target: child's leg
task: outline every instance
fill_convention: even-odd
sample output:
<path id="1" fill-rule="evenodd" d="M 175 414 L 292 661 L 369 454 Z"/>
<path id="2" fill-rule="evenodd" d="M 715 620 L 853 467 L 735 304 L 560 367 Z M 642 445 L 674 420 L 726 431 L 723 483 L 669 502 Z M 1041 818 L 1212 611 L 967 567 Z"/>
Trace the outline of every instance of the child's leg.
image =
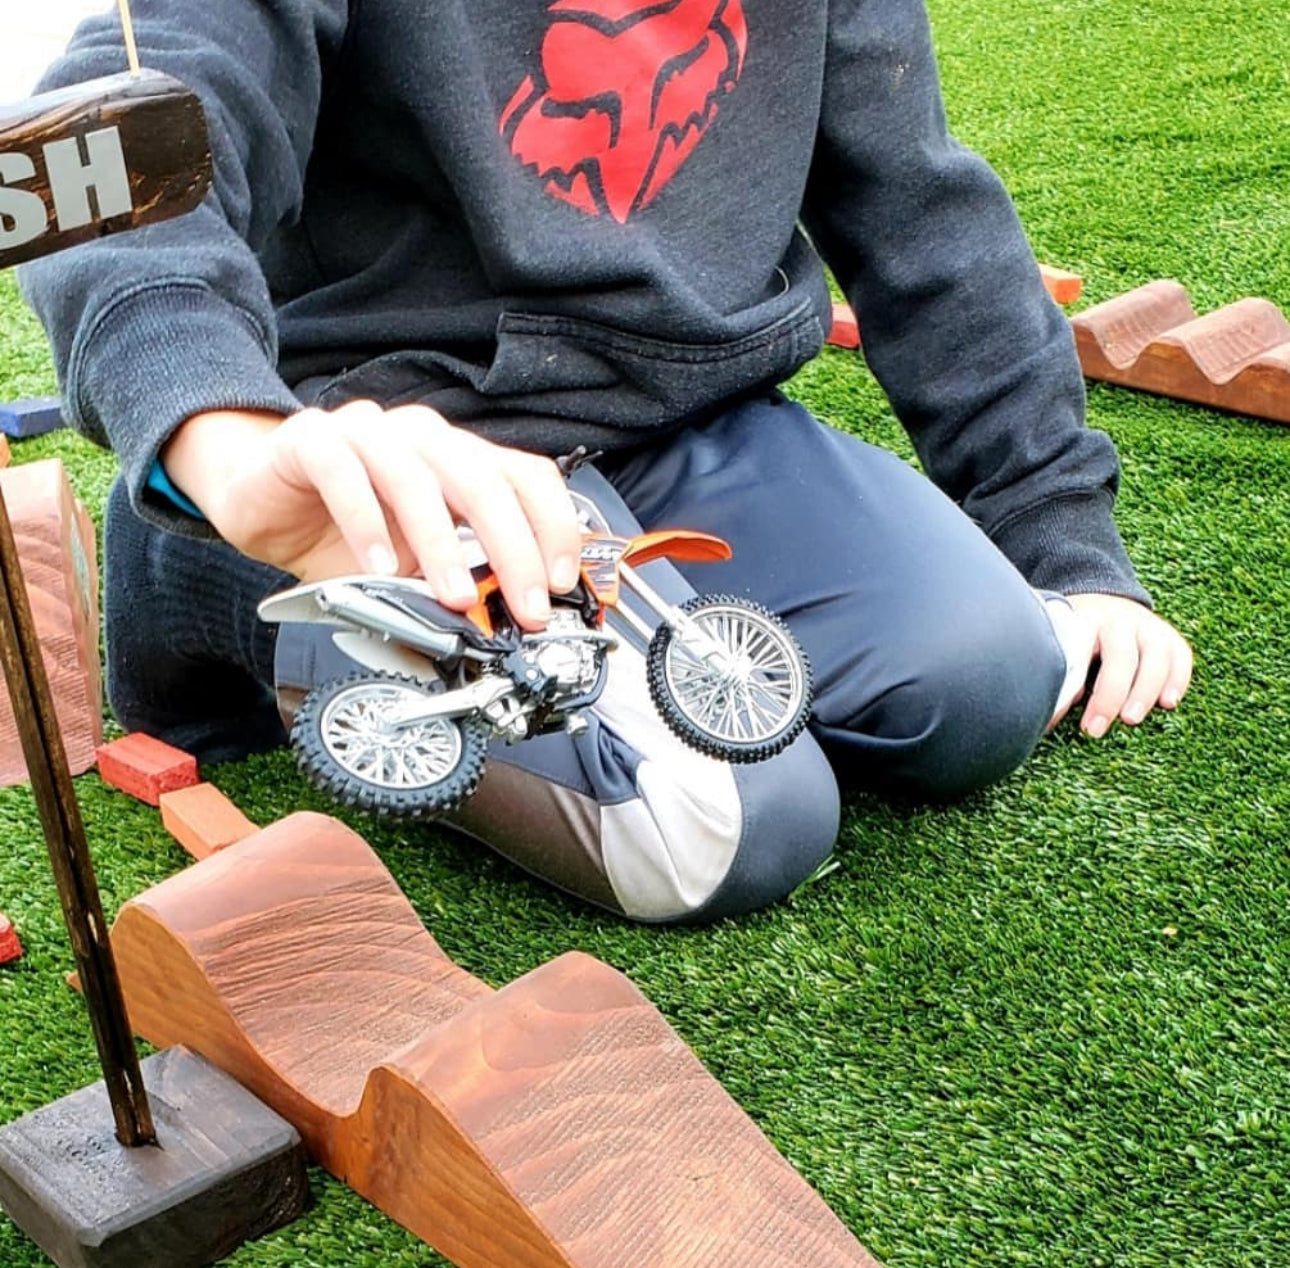
<path id="1" fill-rule="evenodd" d="M 906 462 L 821 424 L 800 407 L 775 394 L 749 403 L 656 447 L 607 464 L 606 474 L 645 527 L 684 526 L 716 533 L 731 542 L 735 555 L 728 563 L 681 565 L 688 580 L 704 590 L 745 595 L 786 617 L 812 660 L 817 684 L 813 729 L 842 777 L 878 791 L 923 797 L 950 797 L 982 786 L 1008 773 L 1027 757 L 1044 731 L 1065 672 L 1065 661 L 1043 606 L 1014 568 L 965 515 Z"/>

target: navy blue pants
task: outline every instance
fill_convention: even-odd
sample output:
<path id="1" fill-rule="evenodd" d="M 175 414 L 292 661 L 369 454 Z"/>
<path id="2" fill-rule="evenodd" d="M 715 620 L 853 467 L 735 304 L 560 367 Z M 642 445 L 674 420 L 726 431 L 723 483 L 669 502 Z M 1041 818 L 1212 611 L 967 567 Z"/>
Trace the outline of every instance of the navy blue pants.
<path id="1" fill-rule="evenodd" d="M 828 856 L 838 828 L 838 781 L 902 798 L 941 800 L 975 790 L 1009 773 L 1031 753 L 1049 719 L 1066 666 L 1042 602 L 974 524 L 906 462 L 819 423 L 799 406 L 776 394 L 741 404 L 713 421 L 641 450 L 607 457 L 574 477 L 619 531 L 675 527 L 705 530 L 731 542 L 733 559 L 720 564 L 649 564 L 644 575 L 667 597 L 678 600 L 697 590 L 751 597 L 785 617 L 811 658 L 816 686 L 812 726 L 787 750 L 764 764 L 731 766 L 687 749 L 656 717 L 645 684 L 643 649 L 630 637 L 612 654 L 609 683 L 586 731 L 494 746 L 481 788 L 456 816 L 455 825 L 563 889 L 641 921 L 710 919 L 759 907 L 790 892 Z M 254 617 L 255 604 L 293 579 L 242 557 L 227 546 L 164 534 L 136 518 L 119 486 L 110 499 L 106 541 L 108 684 L 111 703 L 126 728 L 148 730 L 213 760 L 283 741 L 278 700 L 287 707 L 318 681 L 346 671 L 348 662 L 319 627 L 283 626 L 277 636 Z"/>

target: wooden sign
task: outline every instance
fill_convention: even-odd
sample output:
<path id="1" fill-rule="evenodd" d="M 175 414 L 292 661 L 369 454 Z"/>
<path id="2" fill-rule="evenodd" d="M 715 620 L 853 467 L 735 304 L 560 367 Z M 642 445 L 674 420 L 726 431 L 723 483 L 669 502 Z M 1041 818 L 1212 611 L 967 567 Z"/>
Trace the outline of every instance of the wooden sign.
<path id="1" fill-rule="evenodd" d="M 111 233 L 164 220 L 196 208 L 210 185 L 212 164 L 202 105 L 191 91 L 166 75 L 145 71 L 108 77 L 33 97 L 12 106 L 0 107 L 0 269 Z"/>

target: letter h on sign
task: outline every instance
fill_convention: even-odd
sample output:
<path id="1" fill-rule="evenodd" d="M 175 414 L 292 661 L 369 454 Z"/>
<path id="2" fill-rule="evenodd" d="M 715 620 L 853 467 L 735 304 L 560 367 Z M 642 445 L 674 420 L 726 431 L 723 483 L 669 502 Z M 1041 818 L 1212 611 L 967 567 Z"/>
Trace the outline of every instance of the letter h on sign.
<path id="1" fill-rule="evenodd" d="M 110 77 L 37 96 L 12 107 L 0 107 L 0 269 L 117 231 L 167 219 L 197 207 L 210 183 L 211 159 L 202 108 L 194 95 L 175 81 L 154 72 Z"/>

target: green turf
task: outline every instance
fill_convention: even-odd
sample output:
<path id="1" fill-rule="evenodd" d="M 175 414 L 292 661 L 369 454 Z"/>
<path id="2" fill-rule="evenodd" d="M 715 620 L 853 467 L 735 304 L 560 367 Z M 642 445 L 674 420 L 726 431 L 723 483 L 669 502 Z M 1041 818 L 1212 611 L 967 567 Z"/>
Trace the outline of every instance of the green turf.
<path id="1" fill-rule="evenodd" d="M 1124 455 L 1123 530 L 1160 606 L 1197 643 L 1197 686 L 1179 713 L 1092 744 L 1067 726 L 1014 779 L 954 809 L 908 811 L 852 800 L 833 868 L 776 910 L 700 932 L 633 928 L 561 898 L 467 843 L 362 824 L 448 954 L 496 985 L 569 948 L 582 947 L 627 971 L 840 1215 L 890 1267 L 1000 1265 L 1252 1268 L 1290 1264 L 1290 830 L 1290 703 L 1290 430 L 1095 387 L 1090 419 L 1117 439 Z M 1091 301 L 1165 275 L 1185 281 L 1201 310 L 1257 293 L 1290 310 L 1290 93 L 1284 0 L 1136 0 L 933 0 L 950 113 L 961 136 L 994 160 L 1012 188 L 1041 259 L 1085 273 Z M 70 961 L 27 792 L 0 793 L 0 903 L 21 927 L 29 956 L 0 975 L 0 1121 L 37 1106 L 95 1077 L 94 1058 L 78 1004 L 61 983 Z M 439 1265 L 442 1261 L 333 1182 L 317 1176 L 318 1205 L 298 1224 L 236 1254 L 238 1268 Z M 84 777 L 78 783 L 109 909 L 184 863 L 152 812 Z M 797 392 L 828 419 L 909 451 L 857 360 L 830 352 L 799 376 Z M 318 806 L 282 756 L 217 771 L 217 783 L 264 822 L 304 805 Z M 0 399 L 52 388 L 38 333 L 0 282 Z M 99 503 L 111 467 L 85 444 L 63 437 L 20 445 L 19 458 L 61 452 L 86 499 Z M 0 1220 L 0 1264 L 30 1268 L 45 1261 Z"/>

